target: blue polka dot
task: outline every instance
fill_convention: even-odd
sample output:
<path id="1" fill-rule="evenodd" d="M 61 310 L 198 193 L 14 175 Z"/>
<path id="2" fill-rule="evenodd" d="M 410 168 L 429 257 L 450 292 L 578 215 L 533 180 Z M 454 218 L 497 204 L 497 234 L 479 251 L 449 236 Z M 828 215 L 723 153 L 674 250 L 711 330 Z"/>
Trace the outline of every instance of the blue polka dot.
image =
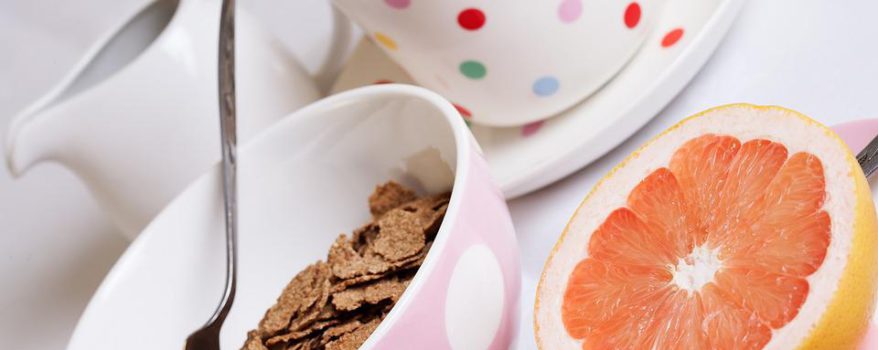
<path id="1" fill-rule="evenodd" d="M 559 81 L 555 78 L 551 76 L 542 77 L 535 81 L 532 88 L 534 93 L 539 96 L 549 96 L 554 94 L 559 88 Z"/>

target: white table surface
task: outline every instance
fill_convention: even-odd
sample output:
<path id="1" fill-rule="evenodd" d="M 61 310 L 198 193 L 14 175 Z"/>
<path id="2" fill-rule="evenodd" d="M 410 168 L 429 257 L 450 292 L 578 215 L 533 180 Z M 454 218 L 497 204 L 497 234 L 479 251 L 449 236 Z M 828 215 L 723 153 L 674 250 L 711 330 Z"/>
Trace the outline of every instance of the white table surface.
<path id="1" fill-rule="evenodd" d="M 871 0 L 764 0 L 748 2 L 719 50 L 694 80 L 664 111 L 636 135 L 603 158 L 571 176 L 540 191 L 509 202 L 522 250 L 524 276 L 537 276 L 548 253 L 572 212 L 593 184 L 617 162 L 644 141 L 685 116 L 717 104 L 747 102 L 784 105 L 799 110 L 827 124 L 878 116 L 878 2 Z M 81 183 L 66 170 L 53 164 L 36 168 L 22 179 L 14 180 L 3 167 L 0 176 L 0 349 L 63 349 L 78 318 L 95 288 L 127 244 L 112 228 Z M 63 75 L 97 36 L 146 0 L 0 0 L 0 135 L 4 135 L 12 115 L 44 92 Z M 327 0 L 241 0 L 313 70 L 324 53 L 329 30 Z M 536 280 L 524 278 L 520 348 L 533 349 L 530 313 Z"/>

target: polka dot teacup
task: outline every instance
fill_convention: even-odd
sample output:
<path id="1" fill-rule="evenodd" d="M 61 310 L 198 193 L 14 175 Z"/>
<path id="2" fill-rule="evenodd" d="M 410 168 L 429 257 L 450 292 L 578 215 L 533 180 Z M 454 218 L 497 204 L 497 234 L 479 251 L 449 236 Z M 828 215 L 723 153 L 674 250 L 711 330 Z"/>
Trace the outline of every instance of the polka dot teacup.
<path id="1" fill-rule="evenodd" d="M 513 126 L 548 118 L 580 101 L 597 90 L 622 68 L 639 47 L 660 10 L 663 0 L 554 0 L 550 1 L 518 0 L 493 1 L 481 0 L 333 0 L 339 9 L 364 28 L 367 34 L 407 71 L 418 84 L 438 92 L 464 110 L 472 122 L 494 126 Z"/>

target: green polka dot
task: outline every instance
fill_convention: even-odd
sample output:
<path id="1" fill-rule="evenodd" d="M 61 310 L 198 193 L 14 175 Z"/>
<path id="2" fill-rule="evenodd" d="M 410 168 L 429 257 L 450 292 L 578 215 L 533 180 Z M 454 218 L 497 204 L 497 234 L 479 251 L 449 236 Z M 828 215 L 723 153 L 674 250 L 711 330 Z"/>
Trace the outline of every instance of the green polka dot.
<path id="1" fill-rule="evenodd" d="M 486 74 L 486 70 L 485 66 L 481 63 L 477 61 L 472 60 L 468 60 L 460 64 L 459 68 L 461 73 L 465 76 L 472 79 L 479 79 L 483 78 Z"/>

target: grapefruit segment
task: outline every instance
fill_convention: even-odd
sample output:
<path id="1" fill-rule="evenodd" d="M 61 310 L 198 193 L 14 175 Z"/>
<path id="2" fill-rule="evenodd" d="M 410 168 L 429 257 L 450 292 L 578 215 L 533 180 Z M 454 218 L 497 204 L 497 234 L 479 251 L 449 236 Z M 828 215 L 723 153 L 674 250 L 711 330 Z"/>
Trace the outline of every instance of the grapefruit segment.
<path id="1" fill-rule="evenodd" d="M 619 208 L 611 213 L 600 227 L 596 230 L 588 247 L 589 255 L 598 260 L 620 264 L 655 266 L 664 266 L 675 261 L 673 244 L 665 240 L 650 227 L 645 224 L 634 212 L 627 208 Z"/>
<path id="2" fill-rule="evenodd" d="M 636 304 L 630 304 L 620 312 L 613 314 L 607 322 L 596 329 L 593 333 L 583 344 L 582 348 L 588 350 L 623 349 L 649 349 L 658 336 L 657 329 L 661 322 L 656 316 L 658 307 L 671 296 L 671 290 L 662 288 L 657 294 L 651 296 L 649 300 L 655 301 L 644 306 L 636 306 Z M 641 331 L 641 337 L 630 337 L 631 329 Z"/>
<path id="3" fill-rule="evenodd" d="M 793 112 L 779 108 L 737 105 L 711 110 L 681 123 L 639 150 L 597 185 L 574 215 L 546 263 L 538 288 L 535 315 L 537 342 L 542 349 L 734 349 L 851 348 L 862 335 L 874 306 L 878 275 L 878 249 L 853 242 L 877 242 L 875 213 L 862 172 L 847 147 L 825 128 Z M 842 320 L 846 326 L 837 326 L 832 320 Z"/>
<path id="4" fill-rule="evenodd" d="M 669 167 L 683 190 L 688 206 L 696 218 L 709 218 L 719 201 L 718 195 L 724 184 L 730 164 L 741 146 L 739 140 L 733 137 L 725 137 L 708 134 L 688 141 L 674 153 L 670 161 Z M 696 244 L 702 244 L 706 237 L 708 219 L 696 223 Z"/>
<path id="5" fill-rule="evenodd" d="M 771 329 L 762 322 L 753 312 L 738 307 L 711 283 L 702 290 L 701 297 L 705 311 L 705 317 L 703 327 L 705 331 L 704 336 L 708 341 L 709 346 L 703 349 L 761 349 L 767 344 L 771 337 Z"/>
<path id="6" fill-rule="evenodd" d="M 729 251 L 725 266 L 734 267 L 757 268 L 764 271 L 795 276 L 806 276 L 816 271 L 825 258 L 830 239 L 831 224 L 829 216 L 825 211 L 819 211 L 791 222 L 779 221 L 780 217 L 770 216 L 762 221 L 755 231 L 764 239 L 751 241 L 749 245 L 744 245 L 733 251 Z"/>
<path id="7" fill-rule="evenodd" d="M 749 141 L 743 144 L 731 163 L 723 186 L 717 195 L 719 199 L 717 205 L 709 216 L 710 220 L 707 233 L 707 244 L 711 247 L 717 247 L 725 245 L 729 241 L 747 236 L 747 230 L 762 212 L 758 207 L 758 201 L 764 195 L 765 190 L 787 158 L 787 150 L 783 145 L 763 139 Z"/>
<path id="8" fill-rule="evenodd" d="M 779 328 L 794 318 L 804 300 L 809 288 L 809 284 L 804 278 L 778 274 L 755 269 L 749 269 L 748 268 L 726 268 L 718 272 L 715 277 L 717 288 L 723 291 L 729 300 L 733 302 L 737 307 L 746 309 L 752 312 L 760 320 L 773 328 Z"/>
<path id="9" fill-rule="evenodd" d="M 697 350 L 710 348 L 702 328 L 704 321 L 704 307 L 699 293 L 690 298 L 687 292 L 678 289 L 669 299 L 657 314 L 668 315 L 667 322 L 655 330 L 662 336 L 656 338 L 655 348 L 661 349 Z"/>
<path id="10" fill-rule="evenodd" d="M 642 305 L 643 301 L 667 293 L 669 289 L 667 283 L 672 277 L 668 271 L 659 267 L 611 264 L 588 258 L 577 265 L 566 288 L 565 299 L 572 301 L 565 304 L 561 311 L 567 332 L 580 338 L 584 338 L 590 335 L 598 328 L 612 326 L 611 317 L 625 310 Z M 590 310 L 601 310 L 604 312 L 587 312 Z"/>
<path id="11" fill-rule="evenodd" d="M 686 202 L 684 195 L 673 173 L 668 168 L 660 168 L 648 176 L 632 190 L 627 200 L 628 206 L 651 230 L 653 235 L 657 235 L 662 244 L 669 243 L 670 257 L 681 256 L 691 250 L 695 243 L 694 239 L 696 235 L 695 231 L 697 224 L 697 214 L 689 212 L 689 206 Z"/>
<path id="12" fill-rule="evenodd" d="M 779 171 L 767 188 L 760 206 L 765 209 L 764 213 L 775 218 L 796 217 L 815 212 L 823 206 L 825 195 L 825 186 L 824 171 L 820 160 L 810 153 L 800 152 L 791 156 Z"/>

